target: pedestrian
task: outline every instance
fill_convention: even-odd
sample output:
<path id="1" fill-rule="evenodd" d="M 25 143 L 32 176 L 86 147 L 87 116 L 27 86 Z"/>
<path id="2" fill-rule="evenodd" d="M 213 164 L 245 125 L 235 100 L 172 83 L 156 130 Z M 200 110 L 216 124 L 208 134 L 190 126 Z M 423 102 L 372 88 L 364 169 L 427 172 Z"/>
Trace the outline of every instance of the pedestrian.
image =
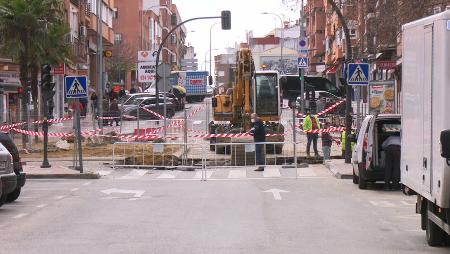
<path id="1" fill-rule="evenodd" d="M 346 145 L 346 131 L 344 130 L 341 134 L 341 140 L 342 158 L 345 158 L 346 153 L 345 149 Z M 354 142 L 356 141 L 352 141 L 351 144 L 351 151 L 353 151 L 356 143 Z M 350 134 L 354 137 L 355 136 L 355 132 L 353 129 Z M 343 127 L 345 126 L 340 126 Z"/>
<path id="2" fill-rule="evenodd" d="M 98 96 L 97 95 L 95 92 L 92 92 L 91 97 L 90 95 L 91 105 L 92 114 L 95 115 L 97 111 Z"/>
<path id="3" fill-rule="evenodd" d="M 324 124 L 324 126 L 323 131 L 325 130 L 327 130 L 328 131 L 324 132 L 322 132 L 321 136 L 322 140 L 322 150 L 324 159 L 324 162 L 330 160 L 331 158 L 331 149 L 333 140 L 335 143 L 340 144 L 340 141 L 333 138 L 328 130 L 327 129 L 330 128 L 330 124 L 328 122 Z"/>
<path id="4" fill-rule="evenodd" d="M 319 120 L 317 116 L 311 115 L 310 110 L 306 110 L 306 116 L 303 122 L 303 129 L 307 134 L 307 146 L 306 151 L 308 159 L 310 156 L 310 151 L 311 143 L 313 143 L 314 152 L 316 157 L 319 157 L 318 149 L 317 148 L 318 132 L 314 131 L 319 131 L 321 127 L 320 124 Z"/>
<path id="5" fill-rule="evenodd" d="M 136 88 L 134 86 L 130 89 L 129 93 L 132 94 L 136 93 Z"/>
<path id="6" fill-rule="evenodd" d="M 87 109 L 88 99 L 86 98 L 80 98 L 79 100 L 81 104 L 81 111 L 80 116 L 84 118 L 86 117 L 87 113 Z"/>
<path id="7" fill-rule="evenodd" d="M 252 128 L 250 132 L 253 136 L 255 144 L 255 151 L 256 163 L 259 167 L 254 171 L 264 171 L 265 159 L 265 143 L 264 145 L 266 133 L 264 124 L 258 116 L 257 114 L 253 113 L 251 116 Z"/>
<path id="8" fill-rule="evenodd" d="M 116 122 L 116 126 L 119 126 L 119 117 L 120 119 L 119 107 L 116 99 L 115 98 L 111 101 L 110 106 L 110 115 L 113 119 L 110 120 L 110 126 L 112 126 L 114 121 Z"/>
<path id="9" fill-rule="evenodd" d="M 401 139 L 399 135 L 392 135 L 387 138 L 382 144 L 382 148 L 385 152 L 385 179 L 384 190 L 396 189 L 394 190 L 400 189 L 400 170 L 401 148 Z"/>
<path id="10" fill-rule="evenodd" d="M 120 100 L 121 99 L 126 95 L 125 89 L 122 87 L 119 92 L 118 95 Z"/>
<path id="11" fill-rule="evenodd" d="M 103 112 L 103 116 L 102 114 L 103 120 L 103 125 L 109 125 L 109 119 L 105 119 L 105 117 L 109 117 L 110 115 L 110 106 L 109 99 L 108 95 L 105 94 L 102 102 Z"/>

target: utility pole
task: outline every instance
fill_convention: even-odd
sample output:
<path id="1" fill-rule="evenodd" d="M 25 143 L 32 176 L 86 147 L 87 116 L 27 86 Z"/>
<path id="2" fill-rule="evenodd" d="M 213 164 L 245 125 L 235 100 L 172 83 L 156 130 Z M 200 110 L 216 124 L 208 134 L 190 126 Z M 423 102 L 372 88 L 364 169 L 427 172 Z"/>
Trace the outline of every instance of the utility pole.
<path id="1" fill-rule="evenodd" d="M 213 82 L 212 73 L 212 30 L 214 26 L 221 23 L 222 22 L 218 22 L 211 25 L 210 30 L 209 53 L 209 72 L 208 81 L 208 85 L 211 86 Z"/>
<path id="2" fill-rule="evenodd" d="M 98 97 L 97 101 L 98 115 L 99 116 L 98 123 L 99 129 L 103 129 L 103 120 L 100 118 L 103 117 L 103 101 L 104 97 L 103 93 L 104 91 L 103 76 L 103 34 L 102 27 L 103 23 L 102 18 L 102 11 L 101 4 L 104 2 L 101 0 L 97 0 L 97 15 L 98 19 L 97 26 L 97 64 L 98 70 L 97 68 L 98 75 L 97 80 Z"/>

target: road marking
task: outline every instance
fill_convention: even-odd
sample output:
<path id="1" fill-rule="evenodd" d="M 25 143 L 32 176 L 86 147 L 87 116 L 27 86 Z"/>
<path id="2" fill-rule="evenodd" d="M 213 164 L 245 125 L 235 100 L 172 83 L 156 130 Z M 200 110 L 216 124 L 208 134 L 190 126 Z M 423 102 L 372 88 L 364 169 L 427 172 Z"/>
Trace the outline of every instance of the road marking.
<path id="1" fill-rule="evenodd" d="M 27 213 L 21 213 L 17 215 L 11 218 L 15 219 L 19 219 L 24 217 L 28 215 Z"/>
<path id="2" fill-rule="evenodd" d="M 155 178 L 162 179 L 171 179 L 176 178 L 176 176 L 177 172 L 165 172 L 161 173 L 158 177 Z"/>
<path id="3" fill-rule="evenodd" d="M 92 184 L 90 183 L 92 182 L 87 182 L 82 184 L 85 186 Z"/>
<path id="4" fill-rule="evenodd" d="M 63 195 L 58 196 L 54 197 L 54 199 L 59 200 L 64 198 L 66 196 Z"/>
<path id="5" fill-rule="evenodd" d="M 394 207 L 396 206 L 392 203 L 388 201 L 376 201 L 370 200 L 372 201 L 368 201 L 374 206 L 388 208 Z"/>
<path id="6" fill-rule="evenodd" d="M 112 173 L 112 171 L 110 170 L 101 170 L 97 172 L 100 176 L 106 176 Z"/>
<path id="7" fill-rule="evenodd" d="M 78 188 L 74 188 L 70 190 L 73 192 L 78 191 L 80 189 Z"/>
<path id="8" fill-rule="evenodd" d="M 297 171 L 297 175 L 300 177 L 313 177 L 318 175 L 313 171 L 313 169 L 312 168 L 298 168 Z"/>
<path id="9" fill-rule="evenodd" d="M 265 170 L 263 172 L 263 176 L 266 177 L 280 177 L 281 175 L 281 174 L 278 168 L 265 168 Z"/>
<path id="10" fill-rule="evenodd" d="M 194 179 L 202 179 L 202 176 L 208 179 L 209 177 L 210 179 L 213 173 L 213 171 L 205 171 L 207 172 L 200 171 L 196 171 L 196 173 L 194 177 Z"/>
<path id="11" fill-rule="evenodd" d="M 38 208 L 43 208 L 47 206 L 47 204 L 41 204 L 36 206 Z"/>
<path id="12" fill-rule="evenodd" d="M 131 172 L 126 175 L 119 178 L 119 179 L 126 180 L 133 179 L 137 179 L 145 175 L 149 171 L 145 170 L 139 170 L 135 169 L 137 170 L 132 170 Z"/>
<path id="13" fill-rule="evenodd" d="M 280 189 L 271 189 L 269 190 L 268 190 L 262 192 L 268 193 L 272 193 L 275 200 L 282 200 L 281 194 L 279 193 L 288 193 L 289 191 L 282 190 Z"/>
<path id="14" fill-rule="evenodd" d="M 114 193 L 125 194 L 134 194 L 134 197 L 137 198 L 141 197 L 145 192 L 144 190 L 128 190 L 122 189 L 112 188 L 110 189 L 102 190 L 101 192 L 105 194 L 110 195 Z"/>
<path id="15" fill-rule="evenodd" d="M 410 203 L 406 201 L 400 201 L 403 205 L 408 206 L 414 206 L 417 204 L 415 203 Z"/>
<path id="16" fill-rule="evenodd" d="M 245 169 L 243 170 L 230 170 L 228 176 L 228 178 L 236 179 L 237 178 L 245 178 L 246 176 L 246 171 Z"/>

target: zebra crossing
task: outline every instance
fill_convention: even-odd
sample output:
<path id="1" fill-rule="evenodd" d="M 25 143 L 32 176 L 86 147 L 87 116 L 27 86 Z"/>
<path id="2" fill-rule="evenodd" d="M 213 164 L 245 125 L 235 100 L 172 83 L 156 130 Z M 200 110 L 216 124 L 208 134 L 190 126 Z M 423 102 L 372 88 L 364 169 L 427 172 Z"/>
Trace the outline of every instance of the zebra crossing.
<path id="1" fill-rule="evenodd" d="M 229 180 L 262 179 L 284 179 L 307 178 L 321 178 L 328 177 L 332 174 L 322 168 L 316 168 L 312 167 L 304 168 L 298 168 L 296 173 L 294 168 L 268 167 L 262 172 L 257 172 L 253 171 L 253 168 L 227 168 L 200 170 L 189 171 L 177 170 L 158 170 L 136 169 L 114 169 L 107 170 L 103 169 L 97 172 L 102 178 L 121 180 L 191 180 L 196 181 L 204 179 L 213 180 Z"/>

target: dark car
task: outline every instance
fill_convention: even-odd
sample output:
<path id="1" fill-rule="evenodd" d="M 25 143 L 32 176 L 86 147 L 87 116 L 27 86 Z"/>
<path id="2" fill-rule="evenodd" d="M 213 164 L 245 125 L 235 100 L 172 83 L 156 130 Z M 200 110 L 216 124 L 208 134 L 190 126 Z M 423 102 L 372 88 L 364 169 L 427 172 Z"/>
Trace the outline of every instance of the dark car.
<path id="1" fill-rule="evenodd" d="M 6 202 L 12 202 L 16 200 L 20 195 L 21 191 L 21 188 L 25 185 L 26 179 L 26 175 L 23 171 L 22 165 L 18 149 L 17 148 L 13 141 L 8 134 L 2 133 L 0 131 L 0 143 L 8 150 L 12 157 L 13 161 L 13 168 L 17 183 L 13 191 L 6 195 Z"/>
<path id="2" fill-rule="evenodd" d="M 305 92 L 316 91 L 324 91 L 332 94 L 338 97 L 344 97 L 344 93 L 337 86 L 327 79 L 322 77 L 305 76 Z M 291 101 L 295 101 L 301 93 L 301 83 L 299 77 L 296 75 L 284 75 L 280 77 L 280 85 L 283 92 L 283 97 Z"/>
<path id="3" fill-rule="evenodd" d="M 157 109 L 156 102 L 156 97 L 149 97 L 147 98 L 141 98 L 141 100 L 136 100 L 136 104 L 127 106 L 127 108 L 124 108 L 123 113 L 124 115 L 128 115 L 136 117 L 138 116 L 138 105 L 140 105 L 139 114 L 139 119 L 160 119 L 152 113 L 147 110 L 149 110 L 157 113 L 163 115 L 164 109 L 164 100 L 160 97 L 158 102 L 159 106 Z M 166 109 L 167 117 L 170 118 L 174 116 L 176 107 L 170 100 L 167 100 L 166 105 Z"/>

